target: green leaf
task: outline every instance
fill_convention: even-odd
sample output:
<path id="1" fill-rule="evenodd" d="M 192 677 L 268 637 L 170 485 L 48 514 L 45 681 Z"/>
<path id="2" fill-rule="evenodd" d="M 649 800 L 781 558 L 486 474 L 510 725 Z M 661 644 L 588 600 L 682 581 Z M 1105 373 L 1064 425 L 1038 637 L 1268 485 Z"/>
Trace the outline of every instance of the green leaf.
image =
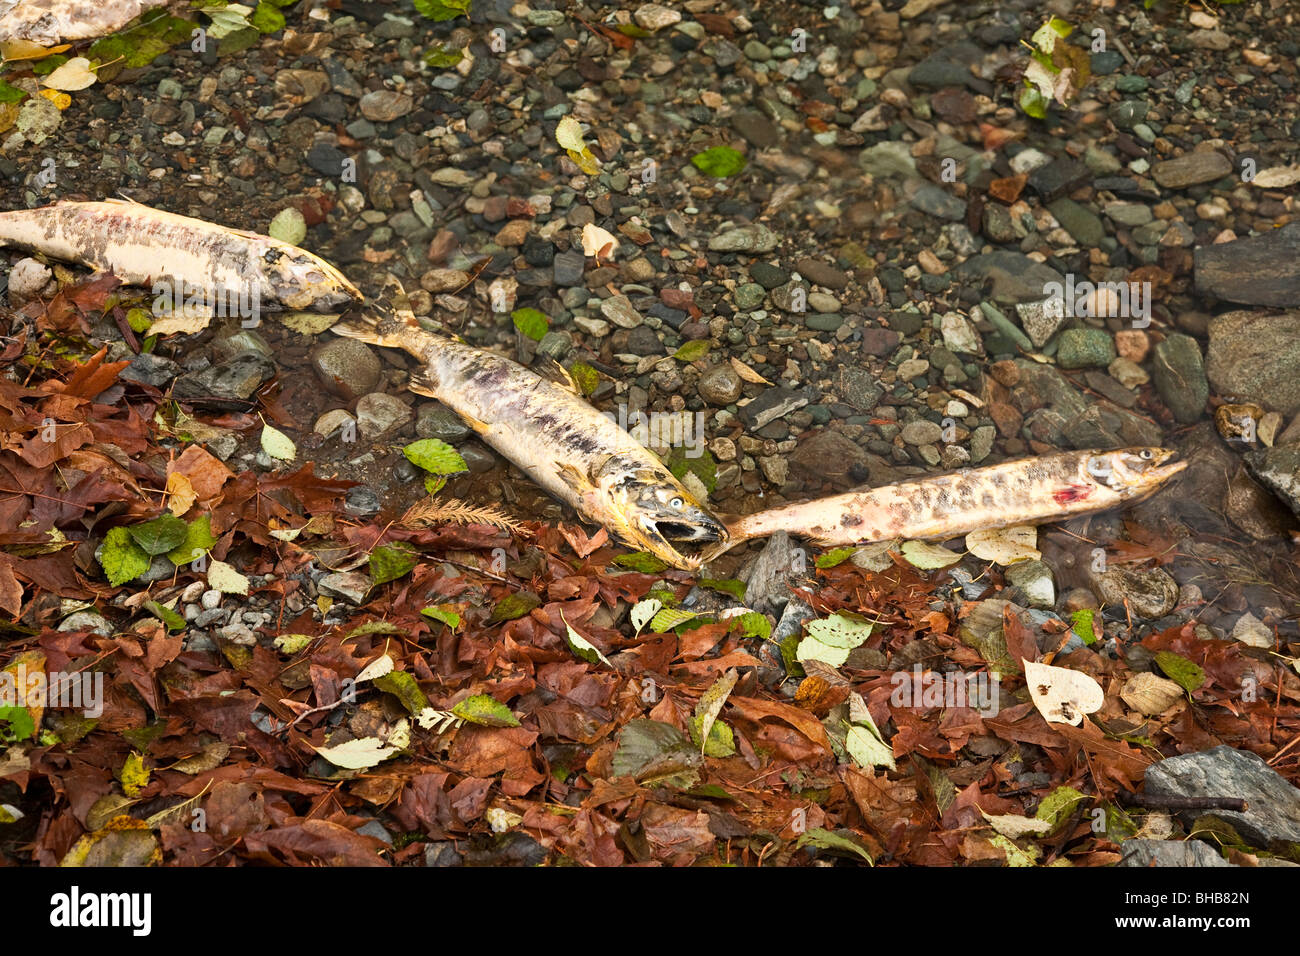
<path id="1" fill-rule="evenodd" d="M 826 645 L 850 650 L 859 646 L 871 635 L 875 624 L 857 615 L 842 612 L 831 615 L 826 618 L 808 622 L 806 629 L 809 635 Z"/>
<path id="2" fill-rule="evenodd" d="M 471 0 L 413 0 L 414 7 L 423 17 L 436 21 L 443 21 L 450 20 L 462 15 L 467 16 L 470 8 Z"/>
<path id="3" fill-rule="evenodd" d="M 127 321 L 130 328 L 135 332 L 143 334 L 148 331 L 153 322 L 153 317 L 149 311 L 139 307 L 131 308 L 127 313 Z"/>
<path id="4" fill-rule="evenodd" d="M 832 568 L 837 566 L 842 563 L 853 555 L 856 549 L 852 547 L 847 547 L 843 548 L 837 548 L 818 556 L 815 561 L 816 567 L 820 569 Z"/>
<path id="5" fill-rule="evenodd" d="M 1035 814 L 1035 818 L 1050 823 L 1054 830 L 1069 819 L 1079 804 L 1089 798 L 1082 793 L 1068 786 L 1060 786 L 1041 800 Z"/>
<path id="6" fill-rule="evenodd" d="M 666 563 L 657 557 L 646 552 L 635 552 L 615 556 L 613 564 L 639 573 L 654 574 L 662 571 L 668 567 Z"/>
<path id="7" fill-rule="evenodd" d="M 423 60 L 426 65 L 436 69 L 446 69 L 456 66 L 464 57 L 464 50 L 447 48 L 441 43 L 428 49 L 423 56 Z"/>
<path id="8" fill-rule="evenodd" d="M 424 485 L 427 495 L 431 496 L 435 495 L 443 489 L 447 483 L 447 478 L 438 476 L 426 475 L 424 481 Z"/>
<path id="9" fill-rule="evenodd" d="M 167 607 L 156 601 L 152 600 L 147 602 L 143 606 L 162 621 L 170 631 L 185 630 L 186 624 L 185 618 L 172 609 Z"/>
<path id="10" fill-rule="evenodd" d="M 1084 609 L 1075 610 L 1071 615 L 1071 627 L 1086 646 L 1097 642 L 1093 626 L 1094 609 Z"/>
<path id="11" fill-rule="evenodd" d="M 1155 662 L 1168 677 L 1188 691 L 1193 692 L 1201 687 L 1205 682 L 1206 678 L 1203 669 L 1188 659 L 1169 651 L 1160 651 L 1154 655 Z"/>
<path id="12" fill-rule="evenodd" d="M 712 723 L 709 729 L 708 739 L 702 747 L 703 755 L 710 757 L 726 757 L 734 755 L 736 751 L 733 732 L 730 727 L 718 719 Z M 687 721 L 692 740 L 696 747 L 700 747 L 700 736 L 703 717 L 699 716 L 693 716 Z"/>
<path id="13" fill-rule="evenodd" d="M 832 646 L 825 643 L 814 637 L 809 636 L 799 641 L 795 653 L 796 659 L 801 663 L 814 660 L 823 662 L 833 667 L 840 667 L 846 662 L 851 649 Z"/>
<path id="14" fill-rule="evenodd" d="M 6 706 L 0 708 L 0 724 L 9 724 L 7 729 L 0 727 L 0 740 L 7 742 L 15 742 L 25 740 L 35 735 L 35 726 L 32 716 L 25 706 Z"/>
<path id="15" fill-rule="evenodd" d="M 262 34 L 268 34 L 276 32 L 284 28 L 286 24 L 285 17 L 273 3 L 259 2 L 255 11 L 249 19 L 250 24 Z"/>
<path id="16" fill-rule="evenodd" d="M 748 638 L 756 637 L 765 640 L 770 639 L 772 626 L 766 615 L 758 612 L 748 611 L 732 619 L 739 622 L 742 635 Z"/>
<path id="17" fill-rule="evenodd" d="M 101 562 L 110 583 L 118 587 L 144 573 L 150 566 L 150 556 L 133 539 L 127 528 L 118 526 L 112 529 L 106 535 L 101 556 Z"/>
<path id="18" fill-rule="evenodd" d="M 507 706 L 489 695 L 479 694 L 464 699 L 451 708 L 451 712 L 468 722 L 491 727 L 520 727 L 520 721 Z"/>
<path id="19" fill-rule="evenodd" d="M 47 75 L 60 66 L 67 62 L 70 57 L 60 54 L 56 54 L 30 64 L 30 67 L 35 75 Z"/>
<path id="20" fill-rule="evenodd" d="M 494 624 L 516 619 L 523 617 L 541 604 L 540 597 L 530 592 L 520 591 L 511 594 L 500 601 L 493 610 L 488 619 L 488 624 Z"/>
<path id="21" fill-rule="evenodd" d="M 676 608 L 663 608 L 654 615 L 648 626 L 652 633 L 666 633 L 679 625 L 698 617 L 696 613 Z"/>
<path id="22" fill-rule="evenodd" d="M 561 617 L 566 627 L 566 641 L 572 653 L 580 659 L 592 664 L 601 662 L 609 666 L 613 666 L 602 652 L 574 629 L 564 618 L 561 612 Z"/>
<path id="23" fill-rule="evenodd" d="M 695 474 L 710 494 L 717 488 L 717 464 L 711 453 L 706 449 L 699 449 L 700 453 L 695 457 L 689 457 L 683 448 L 677 447 L 671 450 L 666 464 L 674 476 L 680 480 L 689 472 Z"/>
<path id="24" fill-rule="evenodd" d="M 896 769 L 891 747 L 881 739 L 878 733 L 873 733 L 874 728 L 855 725 L 849 728 L 845 740 L 845 748 L 854 762 L 865 769 L 878 766 Z"/>
<path id="25" fill-rule="evenodd" d="M 217 544 L 217 537 L 211 532 L 210 516 L 205 514 L 187 524 L 185 540 L 168 554 L 168 558 L 177 566 L 183 565 L 197 559 Z"/>
<path id="26" fill-rule="evenodd" d="M 372 683 L 381 690 L 394 695 L 409 712 L 414 715 L 418 714 L 428 707 L 429 703 L 425 695 L 420 689 L 415 678 L 410 672 L 394 670 L 373 679 Z"/>
<path id="27" fill-rule="evenodd" d="M 701 359 L 710 352 L 711 341 L 703 338 L 698 340 L 689 340 L 679 347 L 673 354 L 673 358 L 686 362 L 691 362 Z"/>
<path id="28" fill-rule="evenodd" d="M 833 852 L 856 855 L 864 860 L 870 865 L 874 865 L 874 861 L 870 855 L 869 851 L 850 838 L 822 828 L 814 828 L 807 831 L 796 841 L 795 848 L 799 849 L 808 846 Z"/>
<path id="29" fill-rule="evenodd" d="M 713 579 L 701 578 L 698 582 L 699 586 L 730 595 L 742 603 L 745 599 L 746 589 L 745 583 L 737 579 Z"/>
<path id="30" fill-rule="evenodd" d="M 391 545 L 381 546 L 374 549 L 369 556 L 369 571 L 375 586 L 395 580 L 408 574 L 417 565 L 418 557 L 412 546 L 404 542 L 396 542 Z"/>
<path id="31" fill-rule="evenodd" d="M 0 79 L 0 103 L 6 104 L 13 103 L 17 103 L 28 96 L 27 92 Z"/>
<path id="32" fill-rule="evenodd" d="M 635 629 L 635 634 L 639 634 L 644 627 L 663 606 L 659 600 L 652 598 L 647 598 L 640 601 L 630 609 L 629 618 Z"/>
<path id="33" fill-rule="evenodd" d="M 1035 119 L 1045 119 L 1050 101 L 1045 97 L 1034 86 L 1027 86 L 1021 91 L 1019 104 L 1023 112 Z"/>
<path id="34" fill-rule="evenodd" d="M 116 61 L 124 68 L 135 68 L 145 66 L 176 44 L 190 41 L 191 31 L 195 25 L 192 21 L 166 15 L 161 9 L 143 15 L 136 25 L 127 28 L 116 34 L 96 40 L 89 48 L 88 56 L 94 63 L 103 64 Z"/>
<path id="35" fill-rule="evenodd" d="M 618 746 L 611 760 L 611 772 L 615 777 L 630 776 L 642 784 L 663 784 L 684 789 L 693 786 L 699 779 L 698 768 L 703 760 L 697 750 L 678 729 L 668 724 L 648 719 L 637 719 L 629 722 L 620 733 Z"/>
<path id="36" fill-rule="evenodd" d="M 144 552 L 151 556 L 163 554 L 177 548 L 185 542 L 188 530 L 185 522 L 172 514 L 166 514 L 136 525 L 129 526 L 128 530 L 132 538 Z"/>
<path id="37" fill-rule="evenodd" d="M 515 328 L 528 338 L 539 341 L 544 337 L 549 329 L 549 319 L 545 314 L 535 308 L 521 308 L 513 311 L 511 315 Z"/>
<path id="38" fill-rule="evenodd" d="M 595 391 L 599 384 L 599 374 L 596 369 L 586 363 L 575 361 L 569 369 L 569 373 L 578 386 L 584 397 L 588 397 Z"/>
<path id="39" fill-rule="evenodd" d="M 430 438 L 416 441 L 406 446 L 403 450 L 405 457 L 419 467 L 437 476 L 447 476 L 467 472 L 468 468 L 463 458 L 452 446 L 440 440 Z"/>
<path id="40" fill-rule="evenodd" d="M 461 622 L 461 617 L 457 612 L 448 610 L 435 606 L 422 609 L 420 613 L 431 620 L 438 621 L 454 629 L 460 626 Z"/>
<path id="41" fill-rule="evenodd" d="M 940 546 L 921 541 L 905 541 L 901 548 L 904 558 L 916 567 L 923 570 L 933 570 L 949 566 L 960 560 L 961 555 Z"/>
<path id="42" fill-rule="evenodd" d="M 692 164 L 709 176 L 717 178 L 724 178 L 736 175 L 746 168 L 747 161 L 743 154 L 727 146 L 715 146 L 691 157 Z"/>

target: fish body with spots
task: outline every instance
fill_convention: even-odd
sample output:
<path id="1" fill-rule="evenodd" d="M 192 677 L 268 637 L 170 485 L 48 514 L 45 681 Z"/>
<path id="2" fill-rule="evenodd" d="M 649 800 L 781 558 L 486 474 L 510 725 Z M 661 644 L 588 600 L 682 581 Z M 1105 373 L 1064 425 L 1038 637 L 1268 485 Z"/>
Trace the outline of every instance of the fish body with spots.
<path id="1" fill-rule="evenodd" d="M 1176 453 L 1162 448 L 1134 448 L 1115 451 L 1066 452 L 1009 461 L 771 509 L 729 522 L 730 544 L 783 531 L 829 546 L 860 544 L 897 539 L 943 540 L 977 531 L 1036 524 L 1115 508 L 1148 496 L 1186 467 L 1186 462 L 1167 463 Z"/>
<path id="2" fill-rule="evenodd" d="M 361 305 L 363 294 L 337 269 L 314 254 L 271 237 L 233 229 L 127 201 L 112 199 L 99 202 L 61 202 L 48 206 L 0 213 L 0 246 L 12 246 L 113 274 L 127 284 L 173 290 L 176 298 L 184 298 L 187 289 L 245 297 L 288 309 L 331 312 Z"/>
<path id="3" fill-rule="evenodd" d="M 654 453 L 583 399 L 572 382 L 545 377 L 505 357 L 421 329 L 410 314 L 372 306 L 357 320 L 334 325 L 334 332 L 374 344 L 403 349 L 421 361 L 423 369 L 411 379 L 410 390 L 438 399 L 467 422 L 482 440 L 528 474 L 542 488 L 633 547 L 653 554 L 672 566 L 693 571 L 701 562 L 687 547 L 726 539 L 724 525 L 673 476 Z"/>

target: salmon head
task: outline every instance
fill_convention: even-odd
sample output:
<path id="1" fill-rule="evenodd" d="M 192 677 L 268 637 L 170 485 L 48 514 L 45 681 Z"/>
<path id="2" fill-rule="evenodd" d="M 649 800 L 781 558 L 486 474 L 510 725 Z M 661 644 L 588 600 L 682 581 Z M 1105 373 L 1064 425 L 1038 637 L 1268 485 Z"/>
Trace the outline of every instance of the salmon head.
<path id="1" fill-rule="evenodd" d="M 363 295 L 339 270 L 315 255 L 287 244 L 277 244 L 262 252 L 262 268 L 276 300 L 290 309 L 319 312 L 335 312 L 362 304 Z"/>
<path id="2" fill-rule="evenodd" d="M 696 546 L 725 541 L 728 536 L 725 526 L 665 469 L 651 467 L 628 456 L 613 456 L 600 470 L 596 478 L 596 497 L 602 499 L 612 526 L 628 545 L 652 554 L 676 568 L 694 571 L 701 566 L 702 558 L 696 551 Z"/>
<path id="3" fill-rule="evenodd" d="M 1139 447 L 1090 454 L 1085 465 L 1086 474 L 1094 481 L 1126 499 L 1145 497 L 1153 492 L 1166 481 L 1186 468 L 1187 461 L 1168 463 L 1176 454 L 1175 450 L 1156 447 Z"/>

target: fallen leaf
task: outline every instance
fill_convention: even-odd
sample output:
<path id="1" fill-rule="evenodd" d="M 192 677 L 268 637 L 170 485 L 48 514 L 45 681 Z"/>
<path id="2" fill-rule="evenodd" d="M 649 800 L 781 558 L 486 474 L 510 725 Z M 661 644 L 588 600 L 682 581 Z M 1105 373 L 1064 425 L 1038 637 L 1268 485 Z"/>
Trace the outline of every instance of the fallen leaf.
<path id="1" fill-rule="evenodd" d="M 1079 671 L 1023 660 L 1025 677 L 1034 705 L 1049 723 L 1064 723 L 1077 726 L 1082 722 L 1084 715 L 1099 710 L 1105 702 L 1104 690 L 1092 677 Z"/>

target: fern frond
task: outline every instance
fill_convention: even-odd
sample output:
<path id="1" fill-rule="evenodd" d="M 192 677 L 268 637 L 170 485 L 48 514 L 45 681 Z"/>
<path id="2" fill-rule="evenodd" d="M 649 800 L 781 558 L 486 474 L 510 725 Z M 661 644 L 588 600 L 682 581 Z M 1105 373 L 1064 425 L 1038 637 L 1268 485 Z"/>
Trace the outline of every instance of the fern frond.
<path id="1" fill-rule="evenodd" d="M 522 525 L 503 512 L 491 506 L 475 506 L 454 498 L 440 501 L 430 497 L 418 502 L 406 511 L 398 523 L 408 527 L 426 527 L 441 523 L 484 524 L 522 535 L 529 533 Z"/>

